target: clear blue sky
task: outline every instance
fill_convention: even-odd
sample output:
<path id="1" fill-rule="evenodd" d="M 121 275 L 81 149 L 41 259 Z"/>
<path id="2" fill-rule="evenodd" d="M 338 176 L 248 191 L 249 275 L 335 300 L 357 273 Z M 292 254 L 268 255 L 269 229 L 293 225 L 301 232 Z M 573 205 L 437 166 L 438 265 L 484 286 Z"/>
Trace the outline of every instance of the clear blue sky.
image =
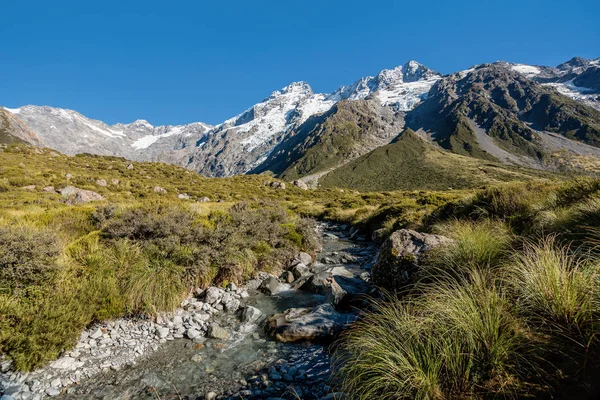
<path id="1" fill-rule="evenodd" d="M 75 109 L 87 116 L 111 123 L 146 119 L 156 125 L 202 121 L 215 124 L 239 113 L 291 81 L 305 80 L 318 92 L 329 92 L 362 76 L 370 75 L 414 59 L 444 74 L 480 63 L 500 60 L 537 64 L 555 65 L 577 55 L 589 58 L 600 57 L 600 0 L 553 1 L 549 0 L 379 1 L 278 0 L 266 1 L 199 0 L 195 1 L 65 0 L 0 0 L 0 105 L 15 107 L 27 104 L 46 105 Z"/>

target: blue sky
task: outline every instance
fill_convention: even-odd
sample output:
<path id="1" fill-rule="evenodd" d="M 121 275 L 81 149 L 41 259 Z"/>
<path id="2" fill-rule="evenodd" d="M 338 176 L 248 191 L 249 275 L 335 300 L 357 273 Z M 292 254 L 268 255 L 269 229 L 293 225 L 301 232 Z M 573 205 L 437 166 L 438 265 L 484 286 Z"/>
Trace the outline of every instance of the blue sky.
<path id="1" fill-rule="evenodd" d="M 370 75 L 413 59 L 443 73 L 464 69 L 474 64 L 499 60 L 548 65 L 555 65 L 577 55 L 590 58 L 600 57 L 600 2 L 584 0 L 561 1 L 515 0 L 489 1 L 353 1 L 304 0 L 244 1 L 165 1 L 1 0 L 0 50 L 0 105 L 15 107 L 27 104 L 46 105 L 75 109 L 89 117 L 112 123 L 146 119 L 154 124 L 177 124 L 199 121 L 216 124 L 243 111 L 275 90 L 293 81 L 305 80 L 318 92 L 330 92 L 342 84 L 349 84 L 361 76 Z"/>

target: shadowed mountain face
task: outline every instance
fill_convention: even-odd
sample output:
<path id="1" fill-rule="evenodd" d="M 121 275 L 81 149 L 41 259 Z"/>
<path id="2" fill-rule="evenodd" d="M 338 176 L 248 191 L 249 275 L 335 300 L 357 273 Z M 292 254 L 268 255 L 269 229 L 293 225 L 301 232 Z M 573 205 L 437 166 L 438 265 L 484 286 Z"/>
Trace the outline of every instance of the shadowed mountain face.
<path id="1" fill-rule="evenodd" d="M 551 151 L 545 144 L 544 137 L 548 132 L 558 134 L 575 141 L 580 145 L 600 147 L 600 112 L 590 107 L 562 95 L 550 87 L 544 86 L 528 78 L 504 64 L 492 64 L 478 67 L 471 71 L 454 74 L 446 77 L 434 85 L 425 101 L 406 116 L 407 126 L 418 132 L 426 135 L 444 148 L 459 154 L 472 156 L 484 159 L 496 159 L 522 165 L 541 165 Z"/>
<path id="2" fill-rule="evenodd" d="M 311 118 L 301 125 L 276 147 L 268 158 L 253 172 L 258 173 L 268 170 L 289 180 L 327 170 L 338 166 L 389 142 L 398 134 L 403 124 L 402 115 L 394 112 L 376 100 L 359 100 L 353 101 L 345 100 L 339 102 L 325 114 Z"/>

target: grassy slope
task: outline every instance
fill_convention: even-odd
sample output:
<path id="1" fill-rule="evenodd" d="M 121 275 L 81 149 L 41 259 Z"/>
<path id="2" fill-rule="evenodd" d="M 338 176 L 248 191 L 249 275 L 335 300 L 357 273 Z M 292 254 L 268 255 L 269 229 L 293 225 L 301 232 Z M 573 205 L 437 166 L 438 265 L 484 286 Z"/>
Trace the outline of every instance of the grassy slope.
<path id="1" fill-rule="evenodd" d="M 494 183 L 515 180 L 522 181 L 537 178 L 539 173 L 535 171 L 507 167 L 498 163 L 486 162 L 477 159 L 450 153 L 436 148 L 424 142 L 411 130 L 407 128 L 397 140 L 390 144 L 379 148 L 337 169 L 320 179 L 320 184 L 325 187 L 346 187 L 364 191 L 374 190 L 397 189 L 412 190 L 417 189 L 440 190 L 463 188 L 472 188 Z"/>

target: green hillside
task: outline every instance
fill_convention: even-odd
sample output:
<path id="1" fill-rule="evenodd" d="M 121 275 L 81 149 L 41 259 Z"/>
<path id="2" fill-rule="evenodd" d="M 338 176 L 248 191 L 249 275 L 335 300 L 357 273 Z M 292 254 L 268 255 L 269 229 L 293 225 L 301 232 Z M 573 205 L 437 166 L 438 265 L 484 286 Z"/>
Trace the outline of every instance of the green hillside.
<path id="1" fill-rule="evenodd" d="M 451 153 L 437 148 L 427 143 L 411 130 L 407 128 L 393 143 L 379 148 L 359 158 L 344 165 L 321 178 L 319 182 L 322 187 L 345 187 L 363 191 L 390 190 L 413 190 L 420 189 L 437 190 L 473 188 L 492 183 L 511 181 L 524 181 L 544 176 L 542 172 L 517 168 Z"/>

